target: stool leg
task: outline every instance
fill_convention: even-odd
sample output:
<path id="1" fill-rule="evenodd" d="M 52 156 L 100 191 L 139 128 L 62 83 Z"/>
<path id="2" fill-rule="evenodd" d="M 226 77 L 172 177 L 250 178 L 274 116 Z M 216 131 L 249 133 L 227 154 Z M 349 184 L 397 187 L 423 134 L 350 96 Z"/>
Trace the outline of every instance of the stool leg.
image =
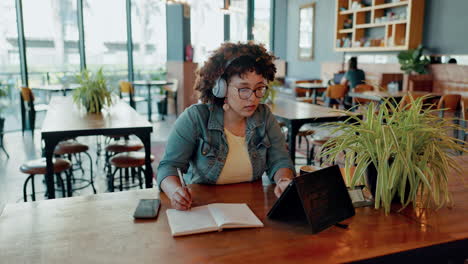
<path id="1" fill-rule="evenodd" d="M 120 167 L 119 172 L 120 178 L 119 176 L 120 183 L 119 190 L 122 191 L 123 191 L 123 178 L 122 167 L 121 169 Z"/>
<path id="2" fill-rule="evenodd" d="M 34 176 L 36 175 L 32 174 L 31 176 L 32 188 L 32 201 L 36 201 L 35 190 Z"/>
<path id="3" fill-rule="evenodd" d="M 72 184 L 72 180 L 75 180 L 73 179 L 72 178 L 72 170 L 71 168 L 69 169 L 71 170 L 65 171 L 66 178 L 67 192 L 67 196 L 70 197 L 72 196 L 73 190 Z"/>
<path id="4" fill-rule="evenodd" d="M 140 189 L 143 189 L 142 178 L 141 173 L 142 175 L 142 169 L 140 166 L 138 169 L 138 177 Z"/>
<path id="5" fill-rule="evenodd" d="M 114 177 L 116 173 L 119 168 L 116 168 L 113 173 L 111 173 L 109 178 L 108 181 L 108 188 L 110 192 L 114 192 Z"/>
<path id="6" fill-rule="evenodd" d="M 308 141 L 307 137 L 305 137 L 306 145 L 306 165 L 311 165 L 309 150 L 309 139 Z"/>
<path id="7" fill-rule="evenodd" d="M 23 196 L 24 202 L 27 202 L 27 184 L 29 180 L 30 180 L 33 175 L 29 175 L 26 179 L 23 186 Z"/>
<path id="8" fill-rule="evenodd" d="M 136 170 L 135 167 L 131 167 L 131 173 L 132 183 L 135 183 Z"/>
<path id="9" fill-rule="evenodd" d="M 65 190 L 65 186 L 63 182 L 63 180 L 60 173 L 57 173 L 56 175 L 57 181 L 62 187 L 62 197 L 66 197 Z"/>
<path id="10" fill-rule="evenodd" d="M 83 153 L 89 158 L 90 170 L 90 183 L 93 189 L 94 194 L 96 194 L 97 193 L 94 185 L 93 174 L 93 164 L 92 159 L 89 153 L 85 152 Z"/>

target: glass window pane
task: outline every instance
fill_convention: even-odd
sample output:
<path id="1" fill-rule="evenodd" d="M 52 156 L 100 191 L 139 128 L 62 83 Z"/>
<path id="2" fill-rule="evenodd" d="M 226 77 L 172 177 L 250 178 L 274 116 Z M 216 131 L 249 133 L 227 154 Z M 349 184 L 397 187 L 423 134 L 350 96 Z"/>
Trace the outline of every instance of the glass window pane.
<path id="1" fill-rule="evenodd" d="M 255 16 L 254 21 L 254 29 L 253 27 L 254 40 L 258 43 L 264 44 L 267 49 L 270 50 L 270 0 L 257 0 L 253 3 L 255 3 L 254 16 Z"/>
<path id="2" fill-rule="evenodd" d="M 132 34 L 134 46 L 133 48 L 134 68 L 134 76 L 135 80 L 148 79 L 162 79 L 166 70 L 167 47 L 166 34 L 166 0 L 132 0 Z"/>
<path id="3" fill-rule="evenodd" d="M 188 2 L 191 8 L 191 40 L 194 50 L 194 61 L 200 64 L 204 63 L 210 55 L 210 52 L 219 47 L 222 42 L 224 42 L 224 15 L 221 9 L 223 6 L 223 1 L 203 0 L 189 0 Z"/>
<path id="4" fill-rule="evenodd" d="M 233 42 L 241 41 L 242 42 L 247 42 L 247 0 L 231 0 L 230 9 L 229 7 L 230 13 L 230 40 Z"/>
<path id="5" fill-rule="evenodd" d="M 17 32 L 15 6 L 15 0 L 2 0 L 0 3 L 0 82 L 0 88 L 7 92 L 7 97 L 0 98 L 0 117 L 4 117 L 6 119 L 4 127 L 5 131 L 20 129 L 19 101 L 19 94 L 16 89 L 21 83 L 19 52 L 17 38 Z"/>
<path id="6" fill-rule="evenodd" d="M 126 15 L 126 4 L 125 0 L 100 0 L 96 1 L 85 1 L 84 7 L 84 22 L 86 57 L 87 68 L 94 71 L 102 67 L 105 75 L 112 87 L 117 88 L 119 80 L 127 79 L 128 75 L 127 50 Z"/>
<path id="7" fill-rule="evenodd" d="M 76 1 L 72 0 L 45 0 L 41 1 L 33 0 L 23 0 L 23 8 L 24 28 L 26 43 L 26 53 L 27 57 L 29 85 L 33 87 L 37 85 L 70 82 L 79 70 L 80 66 L 78 43 L 77 10 Z"/>

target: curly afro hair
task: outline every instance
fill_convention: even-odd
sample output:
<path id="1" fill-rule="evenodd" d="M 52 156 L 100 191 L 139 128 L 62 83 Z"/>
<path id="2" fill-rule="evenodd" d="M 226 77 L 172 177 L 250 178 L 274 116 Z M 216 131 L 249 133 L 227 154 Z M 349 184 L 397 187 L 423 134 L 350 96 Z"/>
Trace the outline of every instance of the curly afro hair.
<path id="1" fill-rule="evenodd" d="M 243 75 L 249 72 L 255 72 L 269 81 L 273 81 L 276 71 L 276 67 L 274 63 L 275 56 L 267 51 L 263 45 L 251 42 L 245 43 L 227 43 L 222 44 L 218 49 L 216 49 L 202 67 L 196 73 L 195 90 L 200 91 L 200 100 L 204 103 L 212 103 L 220 105 L 224 104 L 224 99 L 215 97 L 211 91 L 217 79 L 222 77 L 228 84 L 232 76 L 238 76 L 243 77 Z"/>

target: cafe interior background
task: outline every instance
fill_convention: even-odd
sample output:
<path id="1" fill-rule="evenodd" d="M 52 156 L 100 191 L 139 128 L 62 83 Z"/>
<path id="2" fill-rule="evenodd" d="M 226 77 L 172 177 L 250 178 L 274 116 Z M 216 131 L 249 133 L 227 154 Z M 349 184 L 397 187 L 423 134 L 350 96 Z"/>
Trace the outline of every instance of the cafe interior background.
<path id="1" fill-rule="evenodd" d="M 397 56 L 400 51 L 415 48 L 420 44 L 424 47 L 424 54 L 430 60 L 429 73 L 421 77 L 420 83 L 426 91 L 461 94 L 464 99 L 468 98 L 468 50 L 466 29 L 468 2 L 463 0 L 427 0 L 420 11 L 419 25 L 410 26 L 405 9 L 408 1 L 381 0 L 390 7 L 377 20 L 371 21 L 368 14 L 359 15 L 371 26 L 345 25 L 353 11 L 348 1 L 314 0 L 200 0 L 175 1 L 155 0 L 1 0 L 0 7 L 0 85 L 5 94 L 1 99 L 4 105 L 0 114 L 2 120 L 0 158 L 0 204 L 23 202 L 23 185 L 27 176 L 18 169 L 24 163 L 44 156 L 41 132 L 46 111 L 39 111 L 41 105 L 46 107 L 51 98 L 62 93 L 70 95 L 70 91 L 49 91 L 40 87 L 57 85 L 71 87 L 80 71 L 87 69 L 94 73 L 101 68 L 109 86 L 118 94 L 120 81 L 176 80 L 175 92 L 169 94 L 158 88 L 150 114 L 146 103 L 136 103 L 136 110 L 152 120 L 151 152 L 157 157 L 152 167 L 156 168 L 173 122 L 183 109 L 196 102 L 193 91 L 194 71 L 203 64 L 213 50 L 225 41 L 240 42 L 251 40 L 262 44 L 277 57 L 277 97 L 294 99 L 298 98 L 296 84 L 302 81 L 319 79 L 326 84 L 335 74 L 346 70 L 348 58 L 358 57 L 358 67 L 364 70 L 368 81 L 380 84 L 397 83 L 403 90 L 404 78 Z M 107 139 L 90 137 L 83 140 L 88 146 L 94 168 L 95 185 L 98 193 L 107 192 L 104 154 L 101 148 Z M 21 92 L 21 87 L 30 87 L 34 94 L 36 110 L 34 127 L 30 127 Z M 38 200 L 44 199 L 45 186 L 39 177 L 36 184 Z M 94 193 L 91 188 L 76 189 L 73 196 Z M 147 98 L 149 89 L 136 89 L 135 97 Z M 299 154 L 296 164 L 305 164 L 304 152 Z M 89 165 L 83 160 L 83 172 L 89 170 Z M 446 63 L 452 58 L 458 60 L 456 65 Z M 374 1 L 360 1 L 364 6 Z M 409 43 L 413 36 L 419 43 Z"/>

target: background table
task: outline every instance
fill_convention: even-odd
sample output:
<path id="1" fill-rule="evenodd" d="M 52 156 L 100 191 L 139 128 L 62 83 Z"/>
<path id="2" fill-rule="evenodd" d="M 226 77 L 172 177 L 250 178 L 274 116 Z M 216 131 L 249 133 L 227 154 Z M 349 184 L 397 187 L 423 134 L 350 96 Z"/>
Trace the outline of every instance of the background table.
<path id="1" fill-rule="evenodd" d="M 0 259 L 6 263 L 192 263 L 335 263 L 359 261 L 374 263 L 378 262 L 397 263 L 421 263 L 421 259 L 425 261 L 437 259 L 440 254 L 444 257 L 452 256 L 468 257 L 468 223 L 465 218 L 467 211 L 467 188 L 451 185 L 456 203 L 449 215 L 442 211 L 433 220 L 430 214 L 408 217 L 406 213 L 398 213 L 396 206 L 387 217 L 383 211 L 370 208 L 357 208 L 355 216 L 344 221 L 350 228 L 344 229 L 333 226 L 313 236 L 308 227 L 269 219 L 265 216 L 276 200 L 273 191 L 273 185 L 263 186 L 258 182 L 214 186 L 192 185 L 194 204 L 199 205 L 216 202 L 237 203 L 246 203 L 264 224 L 264 228 L 242 229 L 230 229 L 222 231 L 175 238 L 171 236 L 166 214 L 169 204 L 167 197 L 161 193 L 162 206 L 157 220 L 134 220 L 132 216 L 140 198 L 155 198 L 159 196 L 157 189 L 149 189 L 43 201 L 30 203 L 7 204 L 0 218 Z M 465 165 L 468 158 L 464 157 Z"/>
<path id="2" fill-rule="evenodd" d="M 47 172 L 46 179 L 49 198 L 55 198 L 55 191 L 53 177 L 52 157 L 55 148 L 58 143 L 63 140 L 80 136 L 99 135 L 128 135 L 133 134 L 140 138 L 144 146 L 146 155 L 145 162 L 145 184 L 147 188 L 152 187 L 152 182 L 153 174 L 150 157 L 150 149 L 151 145 L 150 134 L 153 129 L 152 125 L 127 104 L 118 98 L 114 98 L 115 104 L 107 109 L 103 109 L 102 113 L 87 114 L 85 109 L 79 109 L 73 102 L 71 97 L 53 97 L 50 103 L 46 116 L 44 120 L 41 134 L 45 144 L 45 153 L 47 164 Z"/>
<path id="3" fill-rule="evenodd" d="M 165 80 L 136 80 L 138 81 L 134 81 L 131 83 L 135 86 L 143 86 L 147 87 L 147 93 L 148 113 L 148 119 L 151 123 L 152 119 L 152 116 L 151 118 L 152 112 L 152 104 L 151 87 L 155 86 L 156 87 L 160 87 L 166 85 L 173 84 L 172 82 Z"/>
<path id="4" fill-rule="evenodd" d="M 271 105 L 271 110 L 276 117 L 287 125 L 288 129 L 288 139 L 289 151 L 291 159 L 295 164 L 295 157 L 296 147 L 295 140 L 301 126 L 307 123 L 314 123 L 329 122 L 344 121 L 349 118 L 349 115 L 338 112 L 331 108 L 310 104 L 287 99 L 277 98 L 274 104 Z"/>
<path id="5" fill-rule="evenodd" d="M 313 104 L 317 104 L 317 90 L 323 90 L 327 89 L 327 85 L 325 85 L 321 83 L 298 83 L 294 86 L 301 88 L 310 90 L 308 91 L 310 97 L 310 91 L 312 91 Z"/>

